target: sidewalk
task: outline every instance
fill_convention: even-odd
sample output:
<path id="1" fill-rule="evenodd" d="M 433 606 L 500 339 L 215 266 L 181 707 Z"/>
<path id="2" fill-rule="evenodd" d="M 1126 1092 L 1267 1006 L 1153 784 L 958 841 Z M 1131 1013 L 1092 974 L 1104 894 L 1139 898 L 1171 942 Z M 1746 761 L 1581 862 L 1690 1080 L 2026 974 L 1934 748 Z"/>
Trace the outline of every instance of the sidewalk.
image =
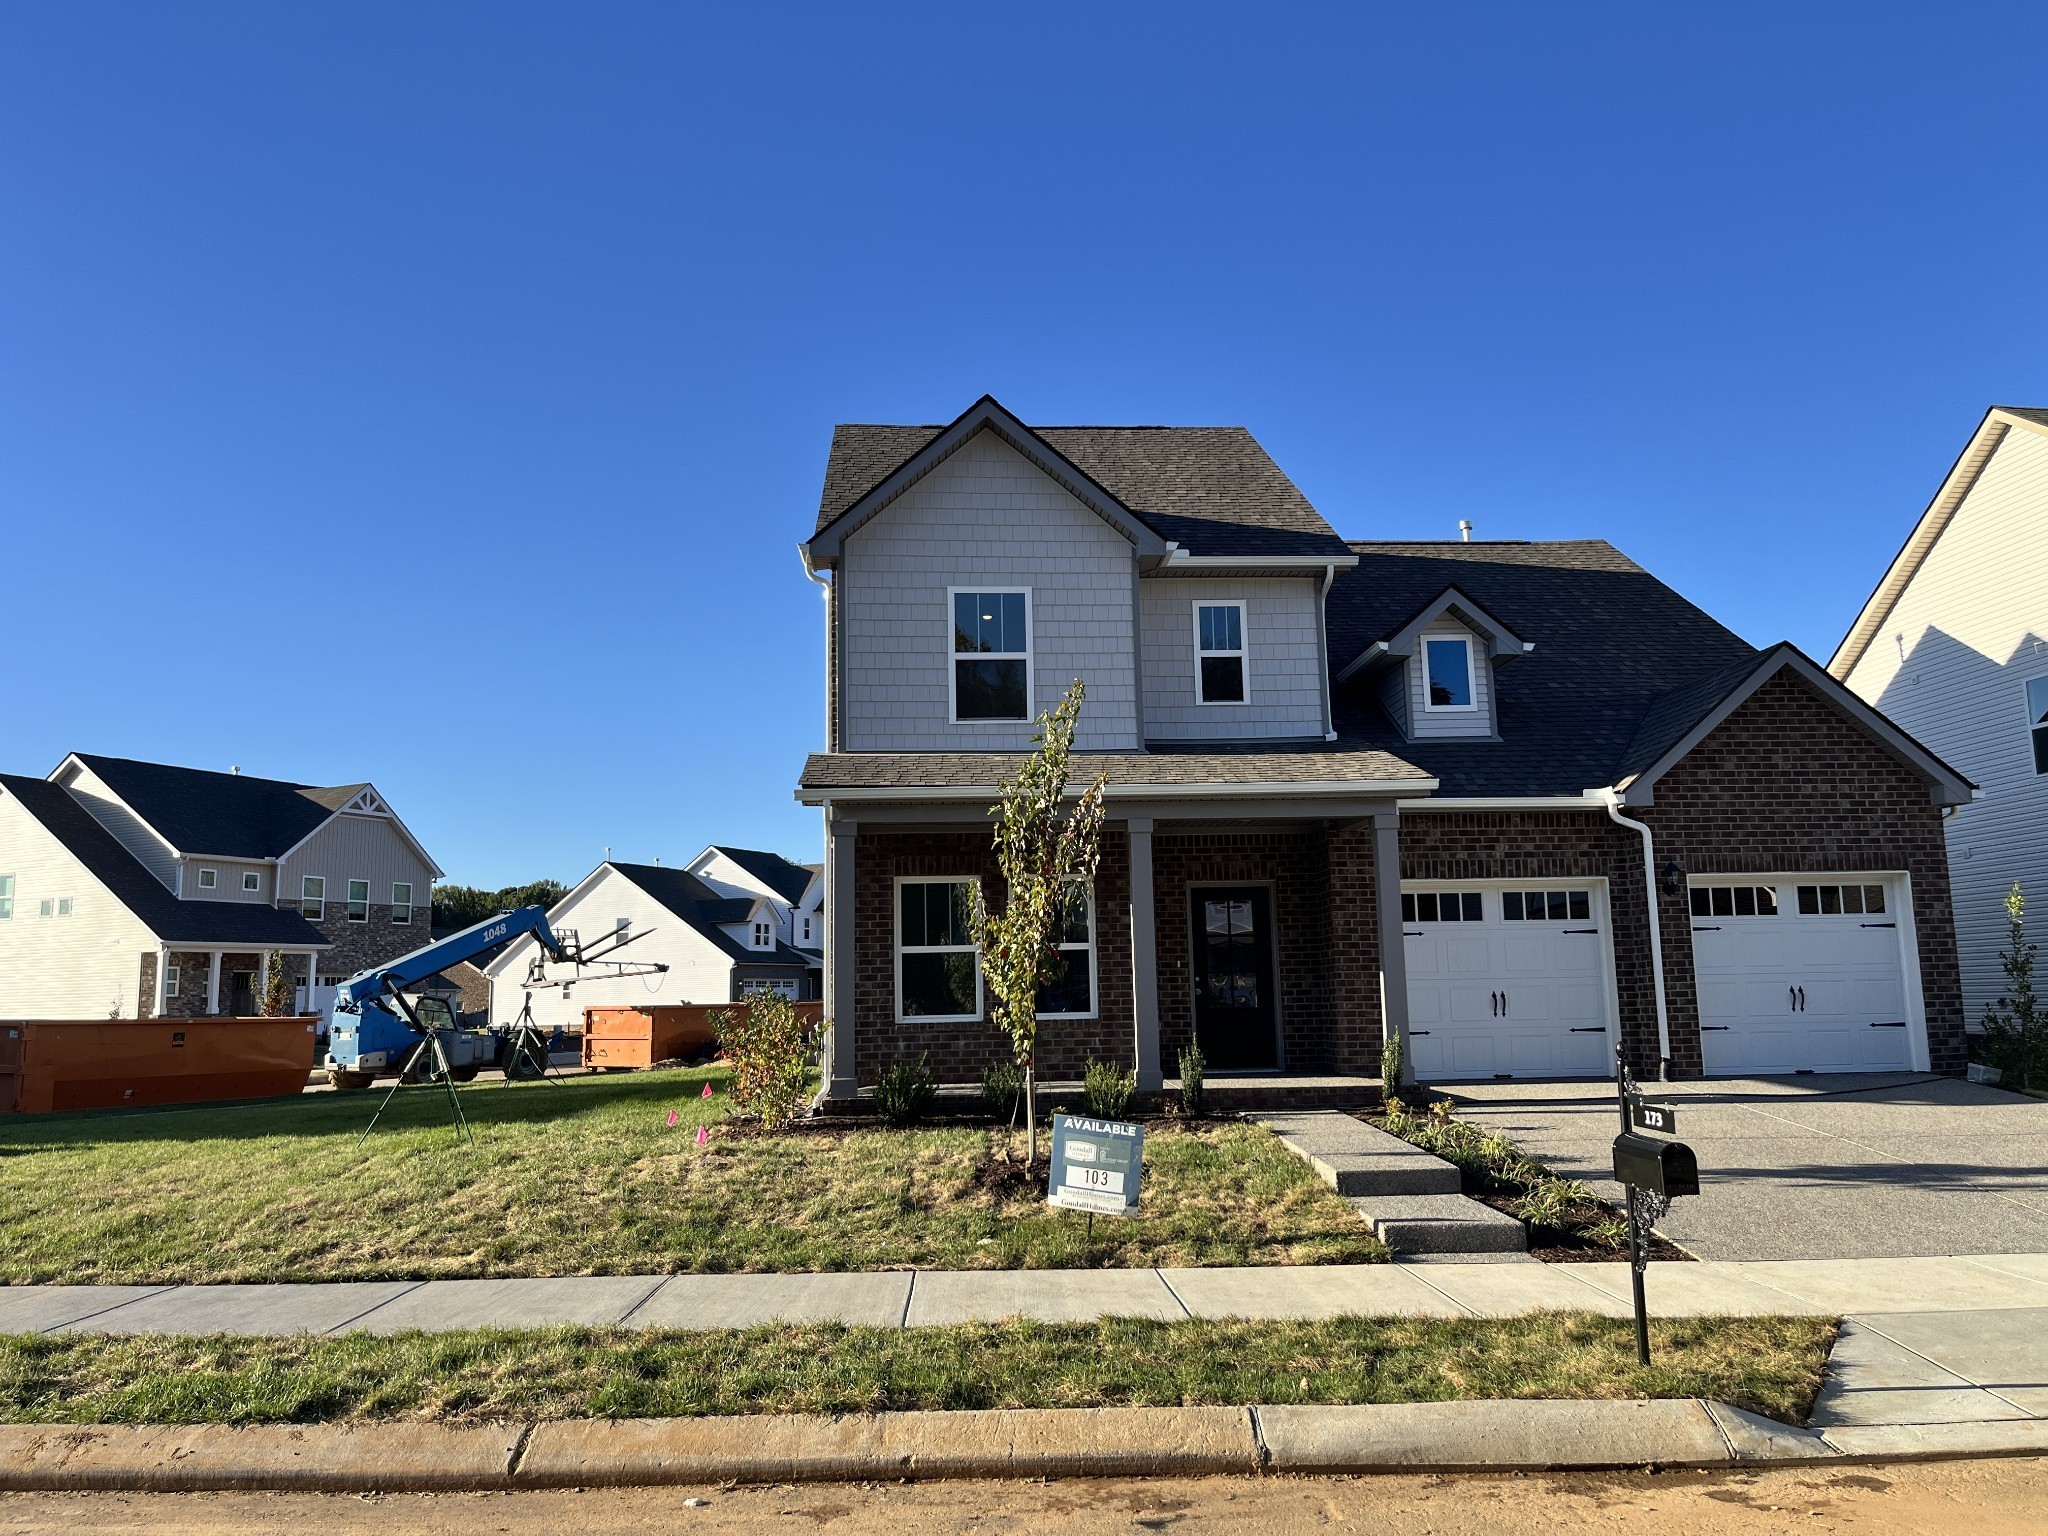
<path id="1" fill-rule="evenodd" d="M 1395 1264 L 1380 1265 L 1114 1270 L 1022 1270 L 646 1276 L 261 1285 L 0 1287 L 0 1332 L 334 1333 L 358 1329 L 381 1333 L 563 1324 L 703 1329 L 819 1321 L 896 1328 L 1025 1317 L 1050 1322 L 1085 1322 L 1105 1317 L 1314 1319 L 1342 1315 L 1504 1317 L 1544 1310 L 1589 1310 L 1612 1316 L 1631 1315 L 1626 1264 Z M 1655 1316 L 1924 1314 L 2048 1308 L 2048 1254 L 1928 1258 L 1653 1264 L 1645 1286 Z"/>

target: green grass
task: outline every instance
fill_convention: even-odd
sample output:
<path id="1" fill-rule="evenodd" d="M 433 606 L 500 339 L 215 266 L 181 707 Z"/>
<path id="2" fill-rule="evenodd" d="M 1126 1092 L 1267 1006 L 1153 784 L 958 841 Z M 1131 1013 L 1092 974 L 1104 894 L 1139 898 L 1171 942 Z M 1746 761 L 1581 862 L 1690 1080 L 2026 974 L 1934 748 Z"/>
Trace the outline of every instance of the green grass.
<path id="1" fill-rule="evenodd" d="M 557 1418 L 1070 1406 L 1408 1402 L 1511 1397 L 1713 1397 L 1780 1420 L 1803 1421 L 1817 1392 L 1834 1325 L 1810 1318 L 1727 1318 L 1653 1322 L 1653 1367 L 1636 1367 L 1630 1323 L 1577 1312 L 1508 1319 L 1342 1319 L 1307 1322 L 1108 1321 L 1090 1325 L 998 1324 L 900 1330 L 809 1325 L 698 1332 L 575 1329 L 291 1338 L 0 1334 L 0 1420 L 20 1422 L 307 1422 L 336 1420 Z"/>
<path id="2" fill-rule="evenodd" d="M 1081 1215 L 1047 1209 L 1042 1186 L 989 1180 L 1008 1135 L 972 1127 L 766 1135 L 728 1125 L 722 1068 L 466 1087 L 476 1147 L 456 1143 L 439 1089 L 404 1089 L 362 1150 L 355 1143 L 376 1102 L 371 1095 L 314 1095 L 253 1105 L 11 1118 L 0 1131 L 0 1282 L 185 1283 L 698 1272 L 1336 1263 L 1386 1258 L 1359 1218 L 1265 1131 L 1234 1122 L 1150 1134 L 1142 1215 L 1097 1223 L 1091 1246 Z M 700 1150 L 694 1133 L 708 1123 L 712 1140 Z"/>

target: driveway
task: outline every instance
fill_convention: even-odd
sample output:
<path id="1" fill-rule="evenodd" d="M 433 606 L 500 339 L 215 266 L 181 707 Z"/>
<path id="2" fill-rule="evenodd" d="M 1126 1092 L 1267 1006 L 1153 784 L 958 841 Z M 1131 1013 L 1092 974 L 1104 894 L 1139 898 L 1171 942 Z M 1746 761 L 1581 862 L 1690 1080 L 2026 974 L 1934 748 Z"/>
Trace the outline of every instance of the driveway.
<path id="1" fill-rule="evenodd" d="M 1910 1076 L 1830 1076 L 1649 1084 L 1648 1096 L 1678 1106 L 1678 1138 L 1695 1148 L 1701 1171 L 1702 1195 L 1677 1201 L 1658 1230 L 1701 1259 L 1746 1260 L 2048 1253 L 2048 1102 L 1951 1079 Z M 1612 1084 L 1487 1083 L 1446 1087 L 1463 1119 L 1503 1134 L 1565 1176 L 1579 1178 L 1619 1204 L 1621 1189 L 1611 1181 L 1611 1142 L 1619 1122 Z"/>

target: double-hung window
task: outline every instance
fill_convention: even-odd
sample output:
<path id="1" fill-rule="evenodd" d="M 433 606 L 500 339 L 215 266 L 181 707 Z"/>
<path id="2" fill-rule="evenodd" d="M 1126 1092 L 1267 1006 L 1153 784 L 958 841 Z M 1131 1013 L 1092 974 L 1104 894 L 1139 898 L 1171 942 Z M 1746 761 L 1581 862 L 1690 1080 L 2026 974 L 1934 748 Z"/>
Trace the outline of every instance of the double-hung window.
<path id="1" fill-rule="evenodd" d="M 1090 1018 L 1095 1015 L 1094 988 L 1095 955 L 1092 890 L 1086 881 L 1074 881 L 1068 885 L 1058 926 L 1055 930 L 1054 945 L 1065 967 L 1058 978 L 1040 987 L 1035 1010 L 1040 1018 Z"/>
<path id="2" fill-rule="evenodd" d="M 2048 676 L 2029 680 L 2025 685 L 2034 765 L 2037 774 L 2048 774 Z"/>
<path id="3" fill-rule="evenodd" d="M 177 965 L 169 965 L 166 969 L 166 975 L 164 992 L 167 999 L 174 999 L 179 996 L 181 976 L 181 968 Z"/>
<path id="4" fill-rule="evenodd" d="M 899 1019 L 933 1022 L 978 1020 L 981 1016 L 979 956 L 970 931 L 970 878 L 900 881 L 898 886 L 897 974 Z"/>
<path id="5" fill-rule="evenodd" d="M 1030 720 L 1030 658 L 1027 591 L 954 591 L 950 593 L 953 609 L 953 720 L 957 722 Z"/>
<path id="6" fill-rule="evenodd" d="M 0 875 L 0 920 L 12 919 L 14 913 L 15 885 L 16 877 L 11 875 Z"/>
<path id="7" fill-rule="evenodd" d="M 1242 704 L 1248 700 L 1247 661 L 1245 643 L 1245 605 L 1241 602 L 1196 603 L 1194 609 L 1197 656 L 1197 700 L 1204 704 Z"/>
<path id="8" fill-rule="evenodd" d="M 769 923 L 756 921 L 753 925 L 753 943 L 755 948 L 771 948 L 773 939 L 772 928 Z"/>
<path id="9" fill-rule="evenodd" d="M 352 879 L 347 882 L 347 920 L 351 923 L 367 923 L 369 915 L 369 881 Z"/>
<path id="10" fill-rule="evenodd" d="M 1426 639 L 1424 643 L 1426 678 L 1426 707 L 1432 710 L 1471 710 L 1474 706 L 1470 639 L 1462 636 Z"/>
<path id="11" fill-rule="evenodd" d="M 408 883 L 393 883 L 391 894 L 392 922 L 396 925 L 409 925 L 413 911 L 412 896 L 412 885 Z"/>
<path id="12" fill-rule="evenodd" d="M 309 919 L 320 920 L 324 915 L 324 877 L 307 876 L 302 878 L 301 915 Z"/>

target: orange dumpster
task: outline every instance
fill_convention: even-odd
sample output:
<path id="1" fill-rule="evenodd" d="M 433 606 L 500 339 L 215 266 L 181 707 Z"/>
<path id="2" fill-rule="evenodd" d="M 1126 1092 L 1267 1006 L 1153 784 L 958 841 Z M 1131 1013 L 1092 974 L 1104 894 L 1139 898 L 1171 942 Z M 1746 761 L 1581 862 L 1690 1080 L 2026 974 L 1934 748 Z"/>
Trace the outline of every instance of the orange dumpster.
<path id="1" fill-rule="evenodd" d="M 309 1016 L 245 1018 L 220 1017 L 66 1021 L 0 1021 L 0 1111 L 40 1112 L 287 1096 L 302 1092 L 313 1067 L 318 1019 Z"/>
<path id="2" fill-rule="evenodd" d="M 744 1005 L 740 1003 L 588 1007 L 584 1011 L 583 1062 L 586 1067 L 618 1069 L 649 1067 L 660 1061 L 693 1058 L 715 1042 L 714 1015 Z M 796 1002 L 798 1016 L 815 1020 L 822 1015 L 822 1002 Z"/>

